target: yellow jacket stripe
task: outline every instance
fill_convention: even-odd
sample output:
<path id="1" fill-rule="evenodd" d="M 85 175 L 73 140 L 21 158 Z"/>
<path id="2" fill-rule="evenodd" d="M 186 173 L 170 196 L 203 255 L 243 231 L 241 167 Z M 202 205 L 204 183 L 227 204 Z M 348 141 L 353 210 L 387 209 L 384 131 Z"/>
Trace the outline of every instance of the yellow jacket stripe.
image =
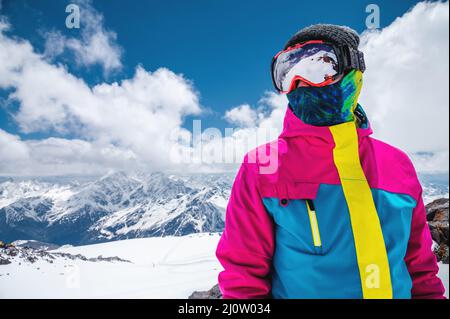
<path id="1" fill-rule="evenodd" d="M 355 122 L 348 122 L 329 127 L 334 140 L 335 146 L 333 152 L 334 162 L 337 168 L 343 189 L 344 195 L 348 206 L 354 239 L 363 295 L 364 299 L 390 299 L 393 297 L 392 288 L 388 258 L 379 218 L 376 209 L 371 191 L 360 162 L 358 147 L 358 138 Z"/>

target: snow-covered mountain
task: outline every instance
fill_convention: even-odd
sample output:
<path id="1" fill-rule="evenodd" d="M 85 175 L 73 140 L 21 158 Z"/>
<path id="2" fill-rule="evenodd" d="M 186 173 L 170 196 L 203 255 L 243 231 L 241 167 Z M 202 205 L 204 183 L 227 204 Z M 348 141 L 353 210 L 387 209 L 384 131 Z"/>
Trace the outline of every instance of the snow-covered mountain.
<path id="1" fill-rule="evenodd" d="M 427 204 L 437 199 L 442 198 L 449 198 L 449 173 L 445 174 L 420 174 L 419 176 L 423 189 L 423 196 L 425 204 Z"/>
<path id="2" fill-rule="evenodd" d="M 150 174 L 139 172 L 131 173 L 117 172 L 95 179 L 77 179 L 68 177 L 47 179 L 8 179 L 0 180 L 0 240 L 8 242 L 20 239 L 29 239 L 56 244 L 70 244 L 77 245 L 123 239 L 174 235 L 179 236 L 193 233 L 222 231 L 224 226 L 224 215 L 234 175 L 218 174 L 173 175 L 159 173 Z M 449 198 L 448 175 L 425 175 L 420 177 L 424 190 L 424 202 L 428 203 L 437 198 L 444 197 Z"/>
<path id="3" fill-rule="evenodd" d="M 0 184 L 0 239 L 7 242 L 19 239 L 31 239 L 58 244 L 83 244 L 131 238 L 174 235 L 179 236 L 193 233 L 221 231 L 224 226 L 224 214 L 233 176 L 225 175 L 194 175 L 178 176 L 155 173 L 150 174 L 140 173 L 127 174 L 123 172 L 117 172 L 92 181 L 84 182 L 76 181 L 62 184 L 40 180 L 15 181 L 10 179 Z"/>

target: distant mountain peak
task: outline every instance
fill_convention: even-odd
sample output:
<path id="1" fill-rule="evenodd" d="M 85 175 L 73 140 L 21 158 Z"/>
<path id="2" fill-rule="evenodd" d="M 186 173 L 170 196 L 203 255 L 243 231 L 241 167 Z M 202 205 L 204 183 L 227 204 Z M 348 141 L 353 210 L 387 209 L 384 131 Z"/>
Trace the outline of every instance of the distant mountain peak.
<path id="1" fill-rule="evenodd" d="M 8 180 L 0 184 L 0 227 L 1 239 L 9 242 L 18 239 L 29 239 L 60 244 L 84 244 L 128 238 L 170 235 L 184 235 L 197 232 L 220 231 L 224 226 L 224 203 L 228 199 L 232 179 L 222 176 L 196 175 L 182 176 L 170 175 L 160 172 L 147 172 L 139 171 L 133 172 L 115 171 L 93 180 L 75 183 L 65 179 L 63 183 L 33 180 L 15 181 Z"/>

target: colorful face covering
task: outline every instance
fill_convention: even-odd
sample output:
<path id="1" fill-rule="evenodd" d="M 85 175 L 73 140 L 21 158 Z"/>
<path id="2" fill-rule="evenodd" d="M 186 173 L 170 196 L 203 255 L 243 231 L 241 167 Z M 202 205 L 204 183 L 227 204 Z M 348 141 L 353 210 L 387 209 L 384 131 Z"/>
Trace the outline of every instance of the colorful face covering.
<path id="1" fill-rule="evenodd" d="M 347 122 L 354 121 L 355 117 L 354 112 L 358 104 L 357 103 L 362 86 L 362 72 L 357 70 L 353 70 L 338 82 L 327 86 L 319 87 L 308 86 L 306 87 L 299 87 L 287 94 L 290 106 L 294 114 L 298 117 L 305 123 L 317 126 L 329 126 Z"/>

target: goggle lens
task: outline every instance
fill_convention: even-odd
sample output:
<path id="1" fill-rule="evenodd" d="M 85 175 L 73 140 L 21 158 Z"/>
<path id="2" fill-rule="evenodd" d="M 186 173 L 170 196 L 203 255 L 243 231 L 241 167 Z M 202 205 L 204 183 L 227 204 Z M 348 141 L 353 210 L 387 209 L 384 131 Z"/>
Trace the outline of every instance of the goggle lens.
<path id="1" fill-rule="evenodd" d="M 284 51 L 277 55 L 273 70 L 273 75 L 276 85 L 281 92 L 288 92 L 291 88 L 294 80 L 305 80 L 310 84 L 319 85 L 329 80 L 338 74 L 339 70 L 339 64 L 337 55 L 332 45 L 321 43 L 303 44 L 302 46 Z"/>

